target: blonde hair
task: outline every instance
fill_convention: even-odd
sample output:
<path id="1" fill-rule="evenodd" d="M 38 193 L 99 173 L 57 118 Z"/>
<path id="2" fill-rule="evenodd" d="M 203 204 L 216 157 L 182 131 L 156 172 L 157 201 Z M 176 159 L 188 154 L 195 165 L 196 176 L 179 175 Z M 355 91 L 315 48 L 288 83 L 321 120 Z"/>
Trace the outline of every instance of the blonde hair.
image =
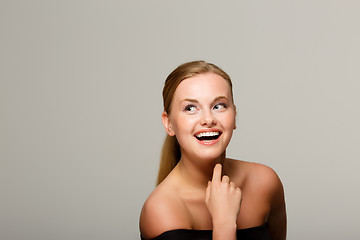
<path id="1" fill-rule="evenodd" d="M 174 71 L 170 73 L 165 82 L 162 94 L 163 98 L 164 111 L 170 116 L 171 110 L 171 105 L 175 91 L 180 83 L 184 80 L 199 74 L 211 72 L 221 76 L 227 81 L 230 87 L 232 97 L 232 83 L 229 75 L 217 66 L 211 63 L 203 61 L 191 61 L 183 64 L 177 67 Z M 163 145 L 161 154 L 159 170 L 157 180 L 157 185 L 161 183 L 178 163 L 181 157 L 181 153 L 179 144 L 175 136 L 171 136 L 167 135 Z"/>

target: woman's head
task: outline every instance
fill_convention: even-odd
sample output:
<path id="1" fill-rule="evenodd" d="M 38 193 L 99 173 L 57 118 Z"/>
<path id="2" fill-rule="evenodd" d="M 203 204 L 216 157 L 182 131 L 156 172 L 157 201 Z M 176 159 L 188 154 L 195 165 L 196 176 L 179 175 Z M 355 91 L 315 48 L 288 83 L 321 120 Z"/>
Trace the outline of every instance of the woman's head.
<path id="1" fill-rule="evenodd" d="M 163 91 L 164 110 L 163 117 L 163 122 L 168 134 L 163 146 L 157 183 L 159 184 L 177 164 L 181 157 L 180 142 L 182 150 L 188 153 L 190 152 L 206 158 L 216 156 L 224 151 L 231 137 L 233 128 L 235 127 L 235 107 L 233 103 L 232 83 L 229 76 L 216 65 L 202 61 L 195 61 L 182 64 L 177 68 L 167 77 Z M 218 131 L 220 135 L 218 141 L 210 151 L 205 154 L 206 150 L 211 148 L 202 148 L 194 142 L 199 141 L 195 138 L 195 134 L 210 131 Z M 202 125 L 202 115 L 206 111 L 211 118 L 213 113 L 216 124 L 209 126 Z M 189 98 L 196 101 L 197 106 L 191 107 L 200 114 L 193 114 L 183 109 L 187 103 L 185 103 Z M 210 142 L 203 142 L 201 144 L 209 144 Z M 181 100 L 188 99 L 185 101 Z"/>

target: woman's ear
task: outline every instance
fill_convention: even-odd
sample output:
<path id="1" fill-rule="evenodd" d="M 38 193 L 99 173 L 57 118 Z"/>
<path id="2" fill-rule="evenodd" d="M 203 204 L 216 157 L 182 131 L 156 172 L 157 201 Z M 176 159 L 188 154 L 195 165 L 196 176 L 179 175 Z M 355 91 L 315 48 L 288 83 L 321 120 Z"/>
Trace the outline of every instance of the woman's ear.
<path id="1" fill-rule="evenodd" d="M 175 131 L 174 133 L 172 126 L 170 122 L 169 116 L 165 110 L 162 114 L 162 122 L 165 129 L 165 130 L 169 136 L 173 136 L 175 135 Z"/>

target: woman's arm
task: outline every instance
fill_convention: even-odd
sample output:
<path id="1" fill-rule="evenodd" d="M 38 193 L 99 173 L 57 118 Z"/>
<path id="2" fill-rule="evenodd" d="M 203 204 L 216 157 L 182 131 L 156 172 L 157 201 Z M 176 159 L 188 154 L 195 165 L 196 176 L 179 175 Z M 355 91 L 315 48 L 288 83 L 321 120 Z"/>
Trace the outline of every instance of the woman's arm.
<path id="1" fill-rule="evenodd" d="M 285 240 L 286 238 L 287 225 L 286 208 L 284 194 L 283 186 L 280 179 L 274 171 L 272 179 L 272 187 L 271 208 L 268 220 L 270 234 L 273 240 Z"/>
<path id="2" fill-rule="evenodd" d="M 219 164 L 217 164 L 214 169 L 212 181 L 208 185 L 206 192 L 206 199 L 205 201 L 208 209 L 212 217 L 213 229 L 213 240 L 236 240 L 236 233 L 237 227 L 236 223 L 238 215 L 240 210 L 241 194 L 241 190 L 235 187 L 235 184 L 231 182 L 228 176 L 223 176 L 221 180 L 221 174 L 222 166 Z"/>

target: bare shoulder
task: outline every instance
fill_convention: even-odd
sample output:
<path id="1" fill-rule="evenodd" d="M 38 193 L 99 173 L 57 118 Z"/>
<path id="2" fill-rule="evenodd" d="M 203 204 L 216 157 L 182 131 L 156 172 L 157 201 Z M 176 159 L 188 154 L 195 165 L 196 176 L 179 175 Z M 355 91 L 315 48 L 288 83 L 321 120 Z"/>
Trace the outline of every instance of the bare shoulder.
<path id="1" fill-rule="evenodd" d="M 269 194 L 271 198 L 275 196 L 280 191 L 282 191 L 282 184 L 280 179 L 275 171 L 270 167 L 263 164 L 244 161 L 239 160 L 229 159 L 231 165 L 234 172 L 233 174 L 238 176 L 242 176 L 242 182 L 249 186 L 253 187 L 256 191 L 260 191 L 264 193 Z"/>
<path id="2" fill-rule="evenodd" d="M 253 196 L 256 196 L 255 199 L 260 199 L 269 209 L 268 219 L 269 229 L 272 239 L 286 239 L 286 209 L 283 186 L 281 181 L 276 172 L 271 168 L 263 164 L 234 160 L 229 160 L 230 164 L 232 167 L 234 176 L 242 176 L 241 180 L 242 186 L 246 189 L 247 193 Z"/>
<path id="3" fill-rule="evenodd" d="M 176 191 L 169 186 L 165 184 L 163 185 L 159 185 L 150 195 L 144 204 L 141 212 L 140 219 L 140 231 L 143 237 L 147 239 L 153 238 L 157 236 L 166 231 L 176 229 L 189 227 L 188 224 L 188 218 L 186 214 L 186 209 L 180 198 L 177 196 Z"/>
<path id="4" fill-rule="evenodd" d="M 250 176 L 248 176 L 252 179 L 257 179 L 257 183 L 261 186 L 263 186 L 271 189 L 279 187 L 281 183 L 280 179 L 275 171 L 270 167 L 262 164 L 256 163 L 251 163 L 251 167 Z"/>
<path id="5" fill-rule="evenodd" d="M 261 164 L 257 164 L 253 163 L 251 173 L 250 180 L 255 183 L 262 197 L 267 200 L 270 205 L 270 211 L 268 217 L 269 231 L 271 235 L 272 239 L 286 239 L 286 210 L 284 194 L 283 186 L 281 180 L 273 169 L 267 166 Z"/>

